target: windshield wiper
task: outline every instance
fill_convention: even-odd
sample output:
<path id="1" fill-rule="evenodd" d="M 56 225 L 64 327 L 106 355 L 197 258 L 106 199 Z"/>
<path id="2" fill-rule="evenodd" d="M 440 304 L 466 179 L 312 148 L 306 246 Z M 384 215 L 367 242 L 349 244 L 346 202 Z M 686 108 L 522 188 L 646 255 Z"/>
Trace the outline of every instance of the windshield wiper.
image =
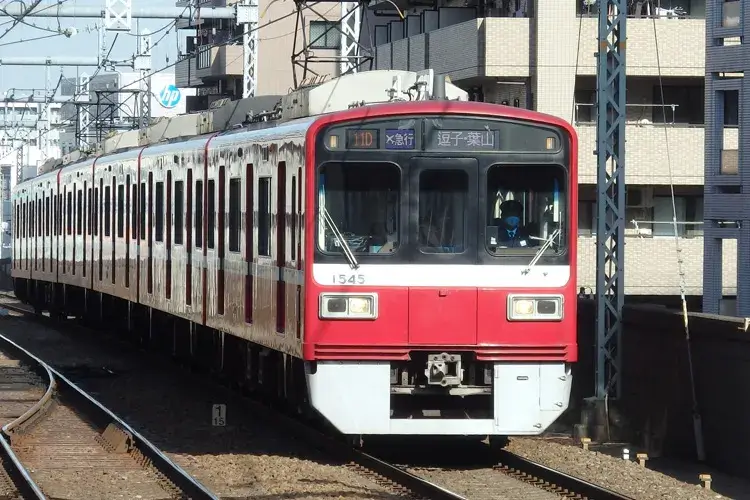
<path id="1" fill-rule="evenodd" d="M 554 240 L 560 233 L 560 229 L 558 228 L 547 238 L 542 246 L 536 253 L 532 260 L 522 272 L 525 275 L 529 273 L 531 269 L 538 261 L 541 257 L 544 252 L 550 247 Z"/>
<path id="2" fill-rule="evenodd" d="M 348 244 L 325 207 L 323 207 L 322 214 L 325 222 L 333 233 L 342 248 L 344 254 L 348 261 L 351 268 L 356 270 L 359 266 L 357 260 Z"/>

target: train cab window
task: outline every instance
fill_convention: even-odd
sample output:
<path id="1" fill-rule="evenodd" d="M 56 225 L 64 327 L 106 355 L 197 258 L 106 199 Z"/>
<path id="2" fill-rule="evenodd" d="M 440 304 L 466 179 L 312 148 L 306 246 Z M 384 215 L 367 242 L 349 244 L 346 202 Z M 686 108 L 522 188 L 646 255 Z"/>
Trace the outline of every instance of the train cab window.
<path id="1" fill-rule="evenodd" d="M 195 220 L 194 218 L 195 244 L 196 248 L 201 248 L 203 243 L 203 230 L 202 226 L 203 222 L 203 181 L 198 180 L 195 184 L 196 185 L 195 194 Z"/>
<path id="2" fill-rule="evenodd" d="M 444 170 L 428 169 L 419 173 L 419 209 L 418 213 L 419 227 L 419 249 L 425 253 L 463 253 L 466 244 L 467 228 L 470 222 L 467 218 L 467 208 L 469 192 L 469 176 L 464 170 Z"/>
<path id="3" fill-rule="evenodd" d="M 240 252 L 240 229 L 241 207 L 241 179 L 237 178 L 231 178 L 229 185 L 229 218 L 228 222 L 229 238 L 229 252 Z"/>
<path id="4" fill-rule="evenodd" d="M 164 240 L 164 182 L 155 182 L 155 205 L 154 209 L 155 223 L 155 241 L 160 242 Z"/>
<path id="5" fill-rule="evenodd" d="M 124 238 L 125 207 L 125 186 L 121 184 L 117 186 L 117 238 Z"/>
<path id="6" fill-rule="evenodd" d="M 323 253 L 343 254 L 340 238 L 344 240 L 353 254 L 388 254 L 396 251 L 399 246 L 399 230 L 401 179 L 401 171 L 397 165 L 390 163 L 329 162 L 320 167 L 318 175 L 318 188 L 319 210 L 323 211 L 317 231 L 318 247 Z"/>
<path id="7" fill-rule="evenodd" d="M 111 189 L 109 185 L 104 188 L 104 221 L 103 219 L 104 227 L 104 236 L 106 237 L 110 236 L 111 232 Z"/>
<path id="8" fill-rule="evenodd" d="M 207 205 L 208 228 L 207 229 L 207 247 L 212 250 L 215 246 L 216 209 L 215 206 L 216 199 L 215 182 L 214 180 L 208 180 Z"/>
<path id="9" fill-rule="evenodd" d="M 561 253 L 565 244 L 566 211 L 566 175 L 564 169 L 557 165 L 492 165 L 487 172 L 487 205 L 485 209 L 486 230 L 485 245 L 491 255 L 500 255 L 514 253 L 529 247 L 532 255 L 549 240 L 549 247 L 552 253 Z"/>
<path id="10" fill-rule="evenodd" d="M 175 202 L 174 203 L 174 226 L 175 230 L 174 235 L 174 242 L 177 246 L 183 244 L 184 218 L 184 181 L 176 181 L 174 189 Z"/>
<path id="11" fill-rule="evenodd" d="M 266 177 L 258 179 L 258 254 L 262 256 L 270 256 L 271 232 L 271 178 Z"/>

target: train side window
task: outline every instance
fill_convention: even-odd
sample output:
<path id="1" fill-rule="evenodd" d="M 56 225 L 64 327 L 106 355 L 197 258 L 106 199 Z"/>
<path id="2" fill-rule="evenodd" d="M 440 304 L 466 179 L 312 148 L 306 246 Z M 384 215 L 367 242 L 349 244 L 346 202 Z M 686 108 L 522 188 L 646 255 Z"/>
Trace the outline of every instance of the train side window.
<path id="1" fill-rule="evenodd" d="M 296 253 L 297 249 L 296 247 L 297 239 L 296 235 L 297 217 L 297 177 L 293 175 L 292 177 L 291 194 L 291 205 L 292 203 L 291 212 L 291 260 L 294 261 L 296 260 Z"/>
<path id="2" fill-rule="evenodd" d="M 228 223 L 229 229 L 229 252 L 240 252 L 240 229 L 241 207 L 241 178 L 231 178 L 229 188 L 229 219 Z"/>
<path id="3" fill-rule="evenodd" d="M 164 182 L 155 182 L 155 205 L 154 209 L 155 221 L 155 241 L 159 242 L 163 242 L 164 238 Z"/>
<path id="4" fill-rule="evenodd" d="M 94 190 L 94 202 L 92 210 L 93 214 L 93 232 L 94 236 L 97 236 L 99 232 L 98 224 L 99 212 L 100 193 L 98 186 Z"/>
<path id="5" fill-rule="evenodd" d="M 90 186 L 88 189 L 88 222 L 87 227 L 88 225 L 88 235 L 92 235 L 93 219 L 93 196 L 92 189 Z"/>
<path id="6" fill-rule="evenodd" d="M 73 203 L 72 191 L 67 193 L 67 197 L 66 204 L 67 202 L 66 213 L 66 229 L 67 235 L 72 235 L 73 229 L 72 231 L 73 219 L 73 213 L 72 209 Z"/>
<path id="7" fill-rule="evenodd" d="M 125 186 L 121 184 L 117 186 L 117 238 L 124 238 L 125 207 Z"/>
<path id="8" fill-rule="evenodd" d="M 196 200 L 195 207 L 195 244 L 196 248 L 201 248 L 203 243 L 202 225 L 203 219 L 203 181 L 196 181 L 195 200 Z"/>
<path id="9" fill-rule="evenodd" d="M 51 213 L 50 202 L 50 198 L 48 195 L 45 199 L 45 209 L 46 227 L 45 232 L 46 236 L 50 236 Z"/>
<path id="10" fill-rule="evenodd" d="M 140 189 L 140 235 L 142 241 L 146 239 L 146 201 L 146 182 L 142 182 Z"/>
<path id="11" fill-rule="evenodd" d="M 270 257 L 271 229 L 271 219 L 270 215 L 271 209 L 271 177 L 264 177 L 258 179 L 258 255 Z"/>
<path id="12" fill-rule="evenodd" d="M 177 245 L 183 245 L 184 217 L 184 185 L 183 181 L 175 181 L 174 194 L 175 198 L 174 207 L 174 243 Z"/>
<path id="13" fill-rule="evenodd" d="M 111 232 L 111 189 L 108 184 L 104 189 L 104 236 L 106 237 L 110 236 Z"/>
<path id="14" fill-rule="evenodd" d="M 84 190 L 77 190 L 77 204 L 76 208 L 77 216 L 76 226 L 77 235 L 83 235 L 83 196 Z"/>
<path id="15" fill-rule="evenodd" d="M 215 194 L 216 196 L 215 187 L 215 180 L 208 180 L 208 187 L 207 200 L 208 204 L 207 209 L 208 225 L 206 239 L 207 237 L 207 247 L 212 250 L 215 246 L 215 235 L 216 219 Z"/>
<path id="16" fill-rule="evenodd" d="M 137 240 L 138 236 L 137 232 L 138 196 L 138 187 L 136 182 L 131 185 L 131 190 L 130 209 L 131 213 L 130 232 L 132 239 Z"/>

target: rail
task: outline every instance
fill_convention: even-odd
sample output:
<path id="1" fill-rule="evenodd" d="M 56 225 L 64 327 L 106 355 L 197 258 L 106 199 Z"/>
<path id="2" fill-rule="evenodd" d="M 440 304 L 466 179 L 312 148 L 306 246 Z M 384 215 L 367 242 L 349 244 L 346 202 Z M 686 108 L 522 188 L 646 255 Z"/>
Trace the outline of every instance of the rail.
<path id="1" fill-rule="evenodd" d="M 561 494 L 568 498 L 595 500 L 634 500 L 629 497 L 551 468 L 542 465 L 505 450 L 499 450 L 498 455 L 498 464 L 495 468 L 519 479 L 557 494 Z"/>
<path id="2" fill-rule="evenodd" d="M 46 499 L 39 486 L 35 483 L 10 446 L 14 435 L 19 433 L 36 419 L 41 417 L 44 410 L 56 395 L 64 393 L 67 398 L 75 401 L 74 405 L 79 411 L 89 417 L 95 425 L 104 429 L 112 423 L 130 435 L 133 448 L 149 460 L 154 468 L 188 497 L 194 500 L 205 499 L 216 500 L 217 497 L 173 462 L 156 447 L 121 419 L 54 369 L 13 341 L 0 334 L 0 344 L 26 363 L 38 375 L 49 380 L 49 385 L 42 399 L 20 417 L 3 427 L 0 434 L 0 446 L 6 467 L 12 463 L 9 471 L 16 486 L 24 498 Z M 29 314 L 28 309 L 5 305 L 1 307 Z"/>
<path id="3" fill-rule="evenodd" d="M 319 450 L 344 462 L 349 468 L 369 476 L 375 481 L 425 499 L 436 500 L 466 500 L 465 498 L 405 470 L 364 452 L 353 448 L 347 444 L 324 433 L 307 423 L 287 415 L 253 399 L 244 398 L 250 414 L 270 422 L 277 426 L 281 425 L 291 434 Z M 39 322 L 59 328 L 60 323 L 49 317 L 37 314 L 26 305 L 2 303 L 0 307 L 21 313 Z M 158 459 L 171 465 L 187 478 L 192 479 L 125 423 L 120 424 L 145 446 L 151 447 L 150 453 L 155 456 L 154 465 Z M 54 377 L 63 383 L 71 386 L 112 419 L 118 419 L 111 412 L 83 392 L 67 379 L 53 369 L 49 368 Z M 195 494 L 185 489 L 192 496 L 192 500 L 198 500 L 204 498 L 215 498 L 197 482 L 193 481 L 199 490 Z M 12 293 L 0 292 L 0 297 L 8 299 L 18 300 Z M 71 326 L 79 330 L 86 328 L 76 324 Z M 0 335 L 0 341 L 13 342 Z M 25 354 L 32 357 L 36 363 L 37 358 L 24 350 Z M 177 485 L 178 478 L 168 477 Z M 24 349 L 14 343 L 18 349 Z M 48 366 L 39 360 L 42 366 Z"/>

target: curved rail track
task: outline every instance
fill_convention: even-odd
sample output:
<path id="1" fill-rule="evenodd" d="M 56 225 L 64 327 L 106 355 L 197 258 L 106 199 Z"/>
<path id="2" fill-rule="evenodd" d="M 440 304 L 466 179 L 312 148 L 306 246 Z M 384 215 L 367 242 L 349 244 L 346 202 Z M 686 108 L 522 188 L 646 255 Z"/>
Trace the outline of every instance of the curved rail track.
<path id="1" fill-rule="evenodd" d="M 79 485 L 74 484 L 96 471 L 110 475 L 110 483 L 86 481 L 87 485 L 98 484 L 109 492 L 124 489 L 137 498 L 168 498 L 215 499 L 214 495 L 172 462 L 154 446 L 115 415 L 55 370 L 9 339 L 0 334 L 0 349 L 10 356 L 2 355 L 7 382 L 0 382 L 0 408 L 6 419 L 12 418 L 0 431 L 0 445 L 7 491 L 0 494 L 8 498 L 39 499 L 68 497 Z M 48 384 L 40 399 L 31 405 L 28 396 L 40 391 L 40 382 Z M 13 418 L 24 403 L 30 407 L 19 416 Z M 95 495 L 99 492 L 89 491 L 83 494 Z"/>
<path id="2" fill-rule="evenodd" d="M 476 495 L 470 488 L 463 496 L 437 484 L 442 483 L 452 488 L 455 483 L 442 481 L 422 472 L 441 468 L 394 465 L 389 461 L 353 448 L 297 419 L 269 407 L 264 403 L 249 398 L 246 402 L 253 415 L 283 427 L 291 434 L 332 456 L 342 459 L 349 468 L 394 491 L 407 497 L 441 500 L 492 498 L 506 497 L 504 489 L 515 483 L 521 482 L 537 489 L 539 494 L 534 496 L 532 488 L 519 496 L 523 498 L 565 498 L 581 500 L 631 500 L 625 496 L 541 465 L 504 450 L 497 451 L 485 461 L 484 472 L 505 476 L 505 480 L 492 480 L 486 475 L 472 478 L 468 470 L 461 471 L 461 481 L 486 482 Z M 19 302 L 11 303 L 3 301 L 0 307 L 22 314 L 30 319 L 44 323 L 48 326 L 90 330 L 76 323 L 69 324 L 39 314 L 30 307 Z M 0 292 L 0 298 L 17 301 L 13 295 Z M 4 499 L 0 488 L 0 500 Z M 202 494 L 210 494 L 202 488 Z M 180 469 L 182 475 L 190 477 Z M 441 470 L 449 471 L 451 466 Z M 533 496 L 526 496 L 530 490 Z M 135 431 L 126 427 L 134 435 Z M 191 498 L 204 498 L 199 495 Z M 154 447 L 153 452 L 160 453 Z"/>

